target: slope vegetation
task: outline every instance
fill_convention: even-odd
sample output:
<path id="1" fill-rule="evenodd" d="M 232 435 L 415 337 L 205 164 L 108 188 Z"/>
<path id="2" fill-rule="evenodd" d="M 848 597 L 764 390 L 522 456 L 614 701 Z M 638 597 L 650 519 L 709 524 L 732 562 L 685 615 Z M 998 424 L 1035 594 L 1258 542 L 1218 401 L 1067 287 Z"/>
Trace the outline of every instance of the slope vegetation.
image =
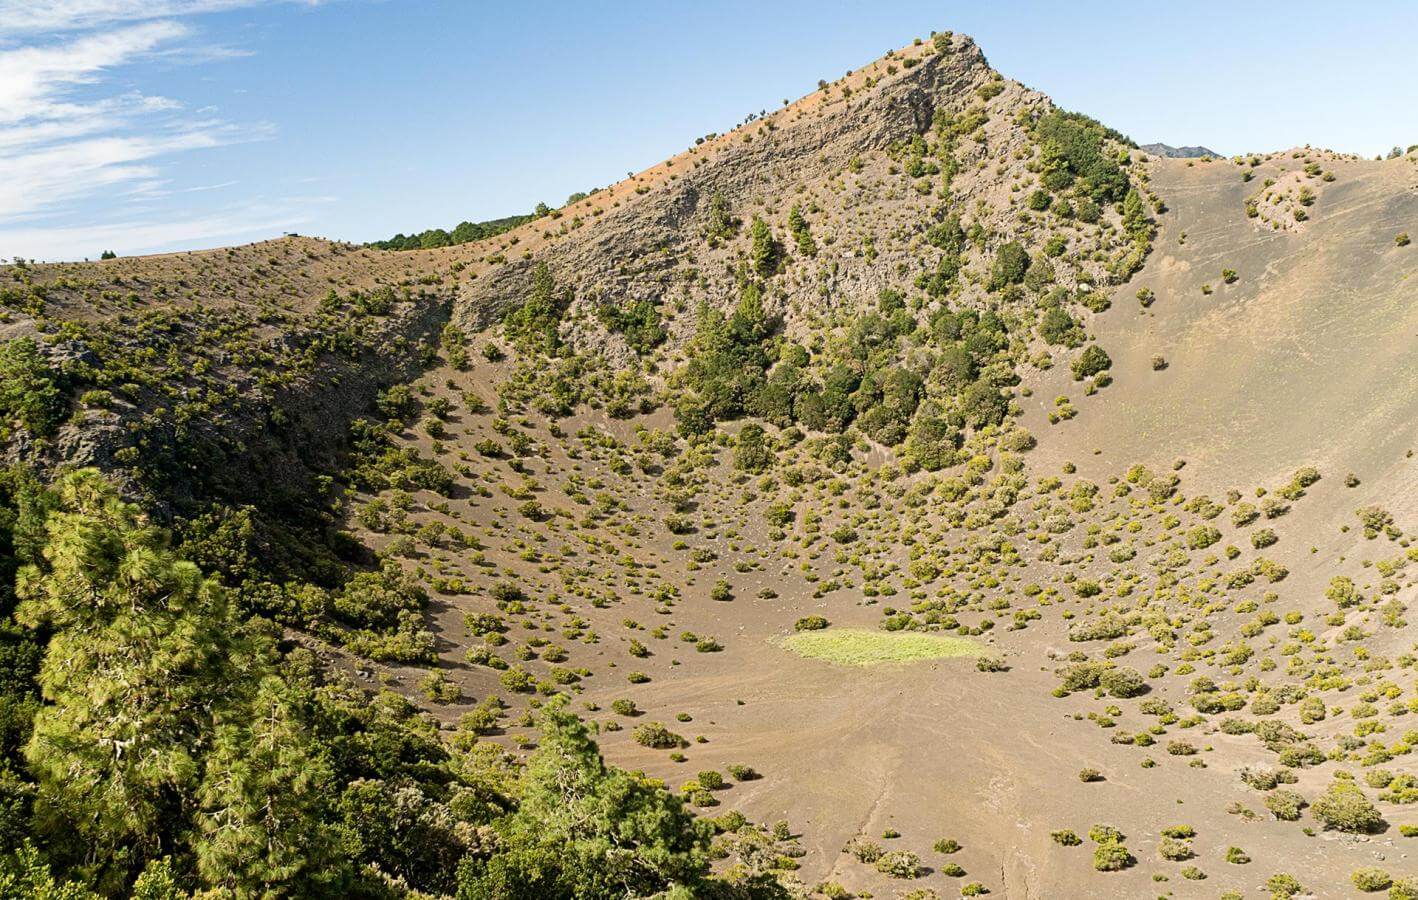
<path id="1" fill-rule="evenodd" d="M 1309 149 L 1228 160 L 1161 158 L 993 71 L 969 38 L 943 32 L 617 184 L 481 242 L 390 252 L 296 239 L 197 254 L 4 270 L 10 459 L 47 476 L 68 464 L 97 465 L 145 507 L 125 507 L 90 475 L 62 477 L 54 493 L 13 474 L 10 558 L 23 565 L 5 648 L 36 672 L 7 688 L 5 850 L 37 835 L 3 877 L 65 877 L 108 896 L 163 879 L 238 895 L 685 896 L 1334 896 L 1371 887 L 1409 897 L 1418 805 L 1414 603 L 1414 249 L 1418 154 L 1373 163 Z M 82 750 L 126 735 L 83 636 L 101 633 L 139 684 L 152 650 L 172 651 L 165 628 L 183 639 L 196 686 L 148 713 L 200 737 L 170 766 L 124 767 Z M 63 775 L 69 752 L 96 783 L 141 784 L 145 802 L 91 806 Z M 114 545 L 156 560 L 138 580 L 95 548 Z M 273 755 L 264 781 L 236 762 L 256 749 Z M 229 701 L 198 705 L 204 685 L 226 683 Z M 144 514 L 174 525 L 174 554 Z M 281 816 L 262 816 L 261 797 L 288 799 Z M 124 598 L 90 609 L 74 596 Z M 159 633 L 124 644 L 144 621 Z"/>

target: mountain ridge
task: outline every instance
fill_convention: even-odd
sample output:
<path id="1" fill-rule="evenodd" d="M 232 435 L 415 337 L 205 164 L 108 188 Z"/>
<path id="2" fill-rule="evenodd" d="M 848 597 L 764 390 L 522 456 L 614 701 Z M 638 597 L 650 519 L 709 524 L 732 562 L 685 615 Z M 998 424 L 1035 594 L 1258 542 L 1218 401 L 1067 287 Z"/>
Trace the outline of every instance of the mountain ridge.
<path id="1" fill-rule="evenodd" d="M 1170 158 L 1186 158 L 1218 157 L 1222 156 L 1202 146 L 1174 146 L 1163 143 L 1142 144 L 1139 149 L 1154 155 Z"/>
<path id="2" fill-rule="evenodd" d="M 304 238 L 141 258 L 0 268 L 0 398 L 8 463 L 0 488 L 3 597 L 25 601 L 0 630 L 0 650 L 34 671 L 0 685 L 16 726 L 0 721 L 0 842 L 33 835 L 35 854 L 0 845 L 0 884 L 17 860 L 105 896 L 128 896 L 140 879 L 235 895 L 832 898 L 866 894 L 1136 897 L 1165 885 L 1176 896 L 1335 894 L 1402 878 L 1414 819 L 1415 572 L 1418 361 L 1414 355 L 1418 153 L 1379 162 L 1308 148 L 1222 159 L 1164 157 L 996 72 L 970 37 L 940 31 L 611 186 L 481 241 L 398 251 Z M 144 790 L 84 795 L 72 771 L 94 778 Z"/>

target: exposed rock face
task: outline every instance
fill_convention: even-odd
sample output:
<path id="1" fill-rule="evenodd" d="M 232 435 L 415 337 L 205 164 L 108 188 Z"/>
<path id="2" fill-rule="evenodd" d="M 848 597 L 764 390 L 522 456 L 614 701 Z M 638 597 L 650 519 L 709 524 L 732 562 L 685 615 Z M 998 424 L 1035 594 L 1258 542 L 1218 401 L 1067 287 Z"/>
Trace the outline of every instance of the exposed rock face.
<path id="1" fill-rule="evenodd" d="M 918 64 L 884 76 L 873 89 L 829 104 L 816 113 L 768 117 L 768 128 L 747 128 L 751 133 L 707 161 L 613 211 L 530 259 L 515 259 L 462 287 L 453 315 L 454 323 L 479 331 L 527 293 L 535 266 L 544 262 L 559 284 L 574 285 L 577 299 L 660 300 L 669 292 L 669 273 L 682 263 L 688 246 L 702 244 L 710 198 L 720 193 L 745 224 L 758 206 L 790 201 L 796 185 L 829 183 L 854 159 L 929 130 L 937 108 L 961 109 L 974 99 L 974 91 L 996 77 L 978 47 L 968 38 L 956 35 L 948 51 L 925 56 Z M 857 273 L 861 289 L 875 292 L 882 279 Z M 1036 102 L 1048 102 L 1041 96 L 1011 85 Z M 701 264 L 700 273 L 714 280 L 720 274 Z M 710 254 L 727 260 L 729 253 Z"/>
<path id="2" fill-rule="evenodd" d="M 634 365 L 637 353 L 596 315 L 604 303 L 621 308 L 647 300 L 661 308 L 671 356 L 692 337 L 700 303 L 727 309 L 738 299 L 744 275 L 752 269 L 750 223 L 763 219 L 779 247 L 773 273 L 755 273 L 764 283 L 762 305 L 793 341 L 820 335 L 825 320 L 872 305 L 883 289 L 909 290 L 934 271 L 942 254 L 926 233 L 947 214 L 959 217 L 973 237 L 959 252 L 964 274 L 951 303 L 979 308 L 1000 302 L 985 286 L 999 247 L 1016 241 L 1051 272 L 1043 281 L 1074 292 L 1109 283 L 1111 262 L 1128 250 L 1120 225 L 1121 204 L 1107 205 L 1086 222 L 1040 209 L 1024 210 L 1024 194 L 1038 186 L 1037 147 L 1027 122 L 1054 109 L 1048 97 L 996 74 L 974 42 L 962 35 L 945 35 L 930 44 L 887 57 L 856 74 L 855 87 L 840 83 L 671 160 L 658 178 L 618 185 L 614 200 L 583 220 L 573 207 L 561 212 L 561 221 L 532 223 L 543 243 L 460 284 L 452 320 L 469 332 L 480 331 L 528 296 L 537 267 L 544 266 L 569 304 L 560 333 L 574 348 L 599 354 L 616 367 Z M 711 209 L 718 198 L 739 224 L 734 234 L 710 237 Z M 914 174 L 908 162 L 913 142 L 923 142 L 940 162 Z M 816 237 L 816 247 L 801 250 L 790 220 L 794 209 Z M 1064 221 L 1067 256 L 1041 250 Z M 1145 186 L 1145 156 L 1127 162 Z"/>
<path id="3" fill-rule="evenodd" d="M 351 420 L 368 413 L 379 389 L 414 378 L 424 365 L 418 345 L 435 342 L 451 308 L 447 297 L 431 296 L 398 304 L 385 316 L 371 318 L 361 346 L 351 354 L 325 353 L 289 382 L 263 383 L 263 372 L 214 350 L 218 374 L 228 391 L 209 417 L 180 423 L 159 415 L 157 428 L 139 432 L 136 427 L 162 400 L 149 397 L 133 402 L 116 397 L 108 409 L 82 409 L 46 441 L 36 441 L 19 429 L 7 448 L 7 462 L 28 464 L 45 473 L 61 467 L 97 467 L 110 474 L 131 495 L 146 494 L 151 508 L 161 514 L 176 505 L 221 496 L 238 503 L 279 504 L 285 498 L 311 495 L 314 474 L 332 469 L 344 445 Z M 57 371 L 74 362 L 97 364 L 96 354 L 77 339 L 40 345 Z M 295 335 L 278 331 L 266 341 L 272 350 L 295 347 Z M 138 484 L 127 474 L 134 465 L 149 474 L 144 484 Z"/>

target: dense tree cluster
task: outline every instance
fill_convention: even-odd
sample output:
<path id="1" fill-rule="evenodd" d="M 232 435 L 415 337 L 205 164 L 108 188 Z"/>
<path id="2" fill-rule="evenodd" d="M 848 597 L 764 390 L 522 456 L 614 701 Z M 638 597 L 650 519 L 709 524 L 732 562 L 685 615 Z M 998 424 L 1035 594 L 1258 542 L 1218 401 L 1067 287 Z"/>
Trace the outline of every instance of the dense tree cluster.
<path id="1" fill-rule="evenodd" d="M 26 337 L 0 344 L 0 436 L 8 436 L 11 426 L 20 425 L 39 438 L 48 435 L 58 426 L 67 409 L 67 403 L 56 381 L 55 374 L 41 355 L 34 340 Z"/>
<path id="2" fill-rule="evenodd" d="M 598 318 L 608 330 L 622 335 L 631 348 L 640 354 L 647 354 L 665 341 L 668 335 L 658 305 L 649 299 L 640 299 L 625 304 L 603 303 L 597 309 Z"/>
<path id="3" fill-rule="evenodd" d="M 405 250 L 430 249 L 461 244 L 493 237 L 511 230 L 538 217 L 534 214 L 511 216 L 479 222 L 462 221 L 450 231 L 439 227 L 408 235 L 401 233 L 389 239 L 372 242 L 369 246 L 384 250 Z"/>
<path id="4" fill-rule="evenodd" d="M 66 475 L 49 491 L 15 471 L 0 479 L 0 543 L 5 624 L 0 631 L 0 751 L 0 895 L 82 899 L 93 896 L 187 897 L 190 890 L 214 891 L 203 896 L 393 897 L 412 890 L 471 898 L 644 896 L 671 889 L 702 891 L 711 829 L 658 784 L 604 764 L 585 725 L 555 700 L 546 705 L 541 743 L 523 767 L 470 732 L 449 744 L 410 703 L 388 692 L 371 697 L 325 673 L 309 652 L 280 645 L 269 622 L 240 614 L 231 592 L 174 551 L 167 536 L 93 470 Z"/>
<path id="5" fill-rule="evenodd" d="M 524 301 L 504 315 L 504 327 L 509 338 L 531 351 L 549 354 L 557 353 L 563 345 L 559 330 L 562 316 L 571 300 L 564 290 L 559 290 L 545 263 L 541 263 L 534 269 L 531 287 Z"/>
<path id="6" fill-rule="evenodd" d="M 1125 145 L 1132 145 L 1125 137 L 1084 115 L 1055 109 L 1041 117 L 1033 125 L 1033 135 L 1041 145 L 1044 166 L 1042 181 L 1047 190 L 1056 193 L 1076 187 L 1079 194 L 1097 203 L 1107 203 L 1121 201 L 1129 189 L 1129 180 L 1116 159 L 1108 154 L 1104 142 L 1109 139 Z"/>
<path id="7" fill-rule="evenodd" d="M 815 432 L 842 433 L 853 426 L 873 440 L 889 446 L 904 445 L 908 456 L 934 470 L 950 463 L 966 429 L 1000 425 L 1009 409 L 1001 388 L 1014 377 L 1008 365 L 995 363 L 1010 346 L 1008 328 L 998 313 L 940 306 L 921 324 L 898 290 L 883 290 L 875 307 L 853 318 L 833 343 L 816 354 L 783 339 L 763 311 L 759 285 L 745 280 L 739 304 L 728 318 L 712 307 L 702 308 L 688 363 L 677 379 L 681 392 L 676 408 L 681 428 L 693 434 L 709 430 L 715 422 L 753 416 L 783 428 L 798 425 Z"/>

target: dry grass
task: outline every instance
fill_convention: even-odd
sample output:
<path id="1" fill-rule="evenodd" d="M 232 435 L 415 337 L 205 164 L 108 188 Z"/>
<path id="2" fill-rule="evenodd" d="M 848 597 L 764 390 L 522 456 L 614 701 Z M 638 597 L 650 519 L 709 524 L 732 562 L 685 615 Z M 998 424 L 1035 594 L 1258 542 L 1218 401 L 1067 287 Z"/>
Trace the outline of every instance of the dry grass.
<path id="1" fill-rule="evenodd" d="M 867 666 L 966 656 L 981 656 L 986 648 L 970 639 L 912 632 L 882 632 L 859 629 L 834 629 L 795 634 L 783 640 L 783 646 L 798 655 L 842 665 Z"/>

